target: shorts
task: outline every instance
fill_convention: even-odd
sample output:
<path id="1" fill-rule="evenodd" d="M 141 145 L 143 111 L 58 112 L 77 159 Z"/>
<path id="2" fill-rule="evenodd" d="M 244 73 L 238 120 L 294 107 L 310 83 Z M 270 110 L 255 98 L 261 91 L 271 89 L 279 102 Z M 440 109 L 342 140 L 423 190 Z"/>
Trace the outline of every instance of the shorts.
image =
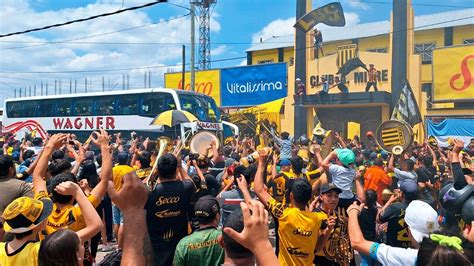
<path id="1" fill-rule="evenodd" d="M 121 211 L 117 206 L 113 204 L 112 206 L 113 220 L 113 224 L 116 225 L 122 225 L 123 223 L 123 215 Z"/>

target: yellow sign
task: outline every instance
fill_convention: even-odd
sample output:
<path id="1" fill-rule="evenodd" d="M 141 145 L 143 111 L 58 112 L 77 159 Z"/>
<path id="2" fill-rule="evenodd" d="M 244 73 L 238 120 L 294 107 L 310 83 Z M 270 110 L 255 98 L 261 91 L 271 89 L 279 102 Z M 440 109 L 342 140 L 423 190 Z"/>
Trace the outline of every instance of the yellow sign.
<path id="1" fill-rule="evenodd" d="M 474 45 L 465 45 L 456 47 L 439 49 L 433 50 L 433 77 L 434 81 L 433 96 L 433 101 L 440 101 L 466 99 L 474 99 Z"/>
<path id="2" fill-rule="evenodd" d="M 220 70 L 206 70 L 204 71 L 196 71 L 195 78 L 195 91 L 212 97 L 215 100 L 217 105 L 220 106 Z M 165 73 L 165 88 L 183 89 L 182 82 L 182 73 Z M 185 83 L 184 90 L 191 90 L 190 81 L 190 72 L 185 72 Z"/>

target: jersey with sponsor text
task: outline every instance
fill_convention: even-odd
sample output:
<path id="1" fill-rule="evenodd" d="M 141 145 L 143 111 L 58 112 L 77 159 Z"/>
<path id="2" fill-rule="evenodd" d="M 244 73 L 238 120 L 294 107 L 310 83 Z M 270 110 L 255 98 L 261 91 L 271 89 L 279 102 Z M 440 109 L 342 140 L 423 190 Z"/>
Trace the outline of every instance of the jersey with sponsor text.
<path id="1" fill-rule="evenodd" d="M 314 253 L 322 221 L 325 217 L 321 214 L 307 211 L 303 211 L 297 208 L 291 207 L 286 207 L 281 203 L 272 198 L 267 203 L 272 214 L 278 219 L 279 225 L 278 229 L 279 241 L 279 253 L 278 257 L 281 265 L 312 265 L 314 257 Z"/>
<path id="2" fill-rule="evenodd" d="M 195 190 L 195 186 L 191 180 L 162 182 L 157 185 L 155 189 L 149 193 L 147 202 L 145 206 L 147 213 L 147 224 L 151 242 L 154 249 L 159 249 L 174 248 L 180 240 L 188 234 L 188 207 Z"/>

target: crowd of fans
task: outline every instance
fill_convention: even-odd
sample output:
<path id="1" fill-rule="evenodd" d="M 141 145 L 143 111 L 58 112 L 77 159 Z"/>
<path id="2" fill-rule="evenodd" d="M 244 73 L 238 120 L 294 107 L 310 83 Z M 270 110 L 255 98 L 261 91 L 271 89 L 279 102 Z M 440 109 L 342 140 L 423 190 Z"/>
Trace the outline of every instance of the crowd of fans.
<path id="1" fill-rule="evenodd" d="M 0 206 L 1 220 L 0 265 L 134 265 L 427 265 L 472 265 L 474 261 L 474 193 L 474 138 L 469 144 L 454 138 L 449 147 L 441 148 L 434 142 L 414 143 L 400 155 L 394 155 L 379 149 L 369 133 L 365 144 L 356 137 L 350 141 L 336 134 L 336 142 L 328 153 L 315 141 L 303 137 L 295 141 L 285 132 L 257 145 L 253 139 L 245 138 L 232 140 L 219 146 L 211 140 L 208 154 L 194 154 L 177 141 L 161 153 L 156 141 L 133 136 L 130 140 L 101 131 L 92 133 L 88 140 L 81 144 L 73 134 L 54 134 L 45 139 L 28 136 L 17 142 L 14 135 L 6 135 L 0 159 Z M 98 248 L 109 253 L 102 262 L 96 261 Z"/>

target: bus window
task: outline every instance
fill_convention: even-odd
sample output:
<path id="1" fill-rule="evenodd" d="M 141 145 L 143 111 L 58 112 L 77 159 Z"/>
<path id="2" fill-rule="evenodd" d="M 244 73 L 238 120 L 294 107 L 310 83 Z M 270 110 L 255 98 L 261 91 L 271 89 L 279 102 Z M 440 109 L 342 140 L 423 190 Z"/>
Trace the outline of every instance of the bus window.
<path id="1" fill-rule="evenodd" d="M 115 99 L 114 97 L 100 97 L 95 100 L 95 108 L 94 115 L 100 116 L 101 115 L 111 115 L 114 113 Z"/>
<path id="2" fill-rule="evenodd" d="M 200 121 L 207 122 L 220 122 L 220 113 L 213 99 L 212 98 L 204 97 L 197 95 L 184 94 L 180 94 L 179 97 L 182 109 L 190 112 L 196 116 Z"/>
<path id="3" fill-rule="evenodd" d="M 53 115 L 54 100 L 40 100 L 38 104 L 36 114 L 39 117 L 48 117 Z"/>
<path id="4" fill-rule="evenodd" d="M 153 93 L 151 94 L 143 94 L 139 110 L 139 115 L 151 115 L 153 116 L 165 111 L 177 108 L 174 102 L 173 96 L 169 93 Z"/>
<path id="5" fill-rule="evenodd" d="M 22 116 L 25 117 L 33 117 L 35 116 L 35 112 L 37 108 L 38 102 L 36 101 L 25 101 L 22 106 L 23 114 Z"/>
<path id="6" fill-rule="evenodd" d="M 21 102 L 8 102 L 6 106 L 7 116 L 10 118 L 14 118 L 21 117 Z"/>
<path id="7" fill-rule="evenodd" d="M 117 114 L 120 115 L 136 115 L 137 113 L 137 104 L 138 96 L 137 94 L 134 94 L 130 95 L 122 95 L 118 97 Z"/>
<path id="8" fill-rule="evenodd" d="M 71 116 L 72 110 L 72 99 L 64 99 L 60 101 L 57 101 L 55 111 L 55 115 L 58 116 Z"/>
<path id="9" fill-rule="evenodd" d="M 77 98 L 75 102 L 74 113 L 74 115 L 79 116 L 88 116 L 92 115 L 93 99 L 92 98 L 84 97 L 82 98 Z"/>

